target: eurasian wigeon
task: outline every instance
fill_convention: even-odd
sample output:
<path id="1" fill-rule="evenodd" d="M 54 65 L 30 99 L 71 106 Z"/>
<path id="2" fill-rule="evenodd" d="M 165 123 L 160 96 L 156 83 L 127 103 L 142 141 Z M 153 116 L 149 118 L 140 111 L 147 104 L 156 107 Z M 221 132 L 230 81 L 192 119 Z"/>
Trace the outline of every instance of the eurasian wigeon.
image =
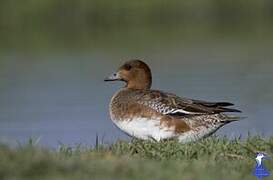
<path id="1" fill-rule="evenodd" d="M 234 104 L 227 102 L 209 102 L 184 98 L 176 96 L 176 95 L 158 90 L 151 90 L 152 78 L 151 70 L 147 64 L 140 60 L 130 60 L 120 67 L 117 72 L 105 79 L 105 81 L 124 81 L 126 85 L 124 87 L 114 94 L 111 100 L 109 109 L 111 118 L 115 125 L 129 135 L 141 139 L 152 139 L 159 141 L 164 139 L 177 138 L 182 143 L 194 141 L 208 136 L 214 133 L 221 127 L 231 122 L 238 120 L 237 116 L 231 116 L 224 113 L 227 112 L 241 112 L 236 109 L 227 108 L 227 106 L 231 106 Z"/>

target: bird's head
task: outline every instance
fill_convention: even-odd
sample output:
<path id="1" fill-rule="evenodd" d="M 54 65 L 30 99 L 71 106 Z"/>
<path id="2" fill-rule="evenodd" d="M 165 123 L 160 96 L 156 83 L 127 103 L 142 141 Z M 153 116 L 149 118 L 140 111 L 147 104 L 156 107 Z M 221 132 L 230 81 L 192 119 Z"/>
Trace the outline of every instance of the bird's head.
<path id="1" fill-rule="evenodd" d="M 140 60 L 131 60 L 126 62 L 121 66 L 119 67 L 117 71 L 106 78 L 105 81 L 124 81 L 126 84 L 126 88 L 135 89 L 149 89 L 151 88 L 152 80 L 151 70 L 147 64 Z"/>

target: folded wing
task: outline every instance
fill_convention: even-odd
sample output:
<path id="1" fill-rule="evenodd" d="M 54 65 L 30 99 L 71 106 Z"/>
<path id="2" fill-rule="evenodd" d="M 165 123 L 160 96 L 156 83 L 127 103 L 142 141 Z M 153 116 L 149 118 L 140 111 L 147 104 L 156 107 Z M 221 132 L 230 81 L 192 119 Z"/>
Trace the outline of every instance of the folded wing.
<path id="1" fill-rule="evenodd" d="M 180 116 L 187 115 L 195 115 L 210 114 L 214 114 L 226 112 L 242 112 L 236 109 L 228 108 L 226 107 L 231 106 L 234 104 L 227 102 L 210 102 L 190 99 L 179 97 L 173 94 L 155 90 L 150 90 L 148 91 L 139 91 L 135 93 L 138 93 L 137 98 L 137 102 L 141 104 L 145 105 L 155 110 L 156 111 L 166 115 L 176 115 Z"/>

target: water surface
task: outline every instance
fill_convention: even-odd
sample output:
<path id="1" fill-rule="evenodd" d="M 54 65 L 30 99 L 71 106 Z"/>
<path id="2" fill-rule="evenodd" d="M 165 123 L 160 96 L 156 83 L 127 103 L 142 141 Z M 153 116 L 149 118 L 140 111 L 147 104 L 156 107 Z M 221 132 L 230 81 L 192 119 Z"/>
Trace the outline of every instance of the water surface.
<path id="1" fill-rule="evenodd" d="M 136 49 L 127 50 L 121 49 L 108 50 L 102 49 L 85 52 L 64 52 L 58 53 L 54 52 L 31 54 L 3 52 L 1 56 L 0 79 L 0 139 L 5 142 L 16 143 L 16 141 L 25 142 L 29 137 L 40 138 L 39 144 L 55 147 L 61 143 L 72 145 L 77 144 L 94 144 L 96 134 L 106 142 L 110 143 L 120 139 L 127 139 L 128 137 L 114 126 L 109 117 L 108 110 L 108 104 L 113 93 L 121 87 L 123 83 L 106 83 L 102 80 L 117 68 L 127 58 L 142 58 L 151 66 L 153 74 L 153 88 L 173 92 L 180 96 L 211 101 L 228 101 L 234 103 L 235 107 L 243 111 L 242 116 L 247 116 L 246 119 L 228 125 L 219 130 L 217 134 L 232 137 L 241 135 L 246 136 L 248 132 L 267 136 L 272 135 L 273 97 L 273 55 L 272 48 L 266 44 L 262 45 L 233 43 L 199 44 L 191 45 L 164 46 L 142 50 Z"/>

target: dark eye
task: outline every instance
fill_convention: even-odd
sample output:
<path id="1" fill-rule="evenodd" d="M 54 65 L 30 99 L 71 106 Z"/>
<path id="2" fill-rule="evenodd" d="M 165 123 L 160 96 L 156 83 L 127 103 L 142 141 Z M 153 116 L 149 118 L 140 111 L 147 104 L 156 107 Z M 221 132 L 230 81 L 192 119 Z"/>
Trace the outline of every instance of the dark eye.
<path id="1" fill-rule="evenodd" d="M 131 65 L 127 64 L 126 64 L 124 68 L 128 71 L 130 71 L 132 67 Z"/>

